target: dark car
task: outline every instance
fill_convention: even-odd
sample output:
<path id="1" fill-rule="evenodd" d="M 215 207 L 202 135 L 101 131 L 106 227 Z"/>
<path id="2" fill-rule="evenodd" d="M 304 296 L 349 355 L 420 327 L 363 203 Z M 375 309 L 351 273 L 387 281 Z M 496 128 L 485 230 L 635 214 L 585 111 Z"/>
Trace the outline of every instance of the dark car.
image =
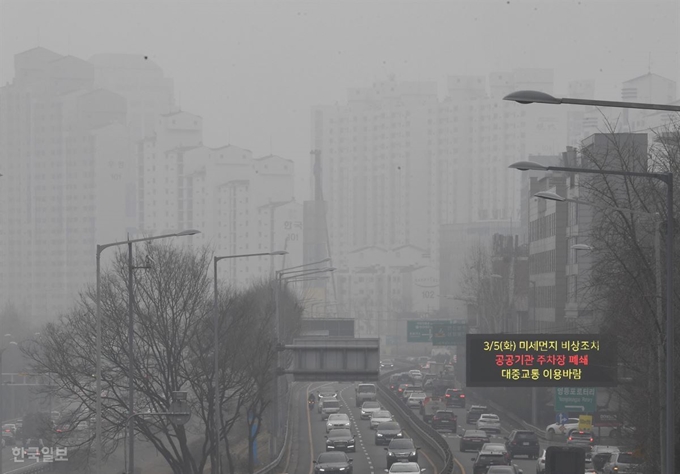
<path id="1" fill-rule="evenodd" d="M 406 390 L 412 389 L 412 384 L 410 383 L 403 383 L 403 382 L 397 386 L 397 394 L 401 397 L 403 397 L 403 392 Z"/>
<path id="2" fill-rule="evenodd" d="M 396 390 L 401 383 L 401 374 L 394 374 L 390 376 L 389 381 L 389 386 L 391 390 Z"/>
<path id="3" fill-rule="evenodd" d="M 402 430 L 400 426 L 397 422 L 383 422 L 376 427 L 375 440 L 375 445 L 383 445 L 388 444 L 392 439 L 399 438 L 403 438 L 403 434 Z"/>
<path id="4" fill-rule="evenodd" d="M 486 474 L 523 474 L 523 470 L 519 469 L 518 466 L 513 464 L 514 465 L 498 466 L 490 466 Z"/>
<path id="5" fill-rule="evenodd" d="M 507 438 L 505 445 L 511 457 L 519 455 L 527 455 L 529 459 L 537 459 L 540 454 L 540 449 L 538 437 L 534 432 L 526 430 L 513 430 Z"/>
<path id="6" fill-rule="evenodd" d="M 457 430 L 457 415 L 451 410 L 438 410 L 432 418 L 431 423 L 432 428 L 436 430 L 443 429 L 448 429 L 455 433 Z"/>
<path id="7" fill-rule="evenodd" d="M 326 451 L 337 451 L 354 452 L 356 451 L 355 438 L 351 431 L 348 429 L 331 429 L 326 437 Z"/>
<path id="8" fill-rule="evenodd" d="M 380 368 L 393 368 L 394 366 L 394 361 L 391 359 L 385 359 L 381 361 L 380 362 Z"/>
<path id="9" fill-rule="evenodd" d="M 489 412 L 487 406 L 473 405 L 468 410 L 466 414 L 466 424 L 475 424 L 479 418 L 481 414 L 487 413 Z"/>
<path id="10" fill-rule="evenodd" d="M 352 474 L 353 470 L 352 465 L 353 460 L 344 453 L 338 452 L 326 452 L 320 454 L 317 459 L 313 461 L 315 465 L 314 470 L 315 474 L 348 474 L 346 473 Z"/>
<path id="11" fill-rule="evenodd" d="M 461 389 L 456 389 L 450 388 L 446 390 L 445 395 L 447 406 L 453 406 L 465 408 L 466 404 L 466 399 L 464 394 Z"/>
<path id="12" fill-rule="evenodd" d="M 511 464 L 506 457 L 505 451 L 481 450 L 476 457 L 472 458 L 473 462 L 473 474 L 485 474 L 489 467 L 495 465 L 509 465 Z"/>
<path id="13" fill-rule="evenodd" d="M 468 450 L 477 450 L 481 449 L 484 444 L 490 442 L 489 435 L 485 431 L 481 430 L 466 430 L 464 434 L 460 439 L 459 445 L 459 449 L 461 452 L 465 452 Z"/>
<path id="14" fill-rule="evenodd" d="M 42 450 L 44 447 L 44 443 L 42 439 L 32 438 L 27 440 L 23 445 L 24 449 L 24 458 L 29 457 L 29 455 L 32 459 L 36 459 L 42 456 Z"/>
<path id="15" fill-rule="evenodd" d="M 384 448 L 387 452 L 386 461 L 387 469 L 389 469 L 394 462 L 403 461 L 414 462 L 418 461 L 418 451 L 420 448 L 415 447 L 412 439 L 408 438 L 401 439 L 394 439 L 390 442 L 388 447 Z"/>

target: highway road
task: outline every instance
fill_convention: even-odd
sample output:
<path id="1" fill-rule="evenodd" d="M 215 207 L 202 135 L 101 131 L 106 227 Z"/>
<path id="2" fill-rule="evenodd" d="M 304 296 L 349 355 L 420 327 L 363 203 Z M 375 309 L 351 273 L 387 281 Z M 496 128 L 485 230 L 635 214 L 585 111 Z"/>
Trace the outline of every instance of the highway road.
<path id="1" fill-rule="evenodd" d="M 30 466 L 36 463 L 36 461 L 27 459 L 22 462 L 15 461 L 11 446 L 6 446 L 2 451 L 2 470 L 3 474 L 20 474 L 22 470 L 27 470 L 28 466 Z"/>
<path id="2" fill-rule="evenodd" d="M 325 423 L 315 409 L 310 412 L 307 408 L 307 398 L 309 391 L 315 391 L 322 387 L 335 389 L 339 394 L 341 405 L 341 413 L 345 413 L 349 416 L 356 439 L 356 452 L 347 454 L 353 460 L 354 474 L 373 474 L 382 473 L 386 467 L 386 452 L 383 446 L 376 446 L 374 440 L 374 430 L 370 430 L 368 420 L 360 420 L 360 408 L 355 407 L 354 383 L 334 383 L 313 383 L 309 384 L 297 383 L 293 386 L 295 400 L 299 400 L 291 414 L 294 420 L 293 431 L 293 442 L 290 457 L 282 463 L 280 472 L 291 474 L 310 474 L 314 472 L 314 466 L 312 462 L 320 453 L 325 452 Z M 426 469 L 426 474 L 436 474 L 433 464 L 427 457 L 426 453 L 420 452 L 419 464 Z M 405 430 L 408 436 L 408 428 L 403 425 Z"/>

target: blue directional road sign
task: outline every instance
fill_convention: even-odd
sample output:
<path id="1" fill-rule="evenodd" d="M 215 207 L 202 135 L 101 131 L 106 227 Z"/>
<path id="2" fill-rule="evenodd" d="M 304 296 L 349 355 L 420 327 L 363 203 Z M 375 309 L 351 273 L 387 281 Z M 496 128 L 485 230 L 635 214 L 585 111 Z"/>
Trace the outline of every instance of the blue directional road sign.
<path id="1" fill-rule="evenodd" d="M 563 425 L 567 423 L 568 421 L 568 415 L 565 413 L 558 413 L 556 417 L 556 423 Z"/>

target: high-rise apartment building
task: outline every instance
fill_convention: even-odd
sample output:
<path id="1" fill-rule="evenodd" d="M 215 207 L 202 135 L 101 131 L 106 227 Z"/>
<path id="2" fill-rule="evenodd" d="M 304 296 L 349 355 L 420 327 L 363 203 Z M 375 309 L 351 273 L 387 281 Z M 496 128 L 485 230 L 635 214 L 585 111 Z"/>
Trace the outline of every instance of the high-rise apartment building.
<path id="1" fill-rule="evenodd" d="M 15 55 L 15 76 L 13 82 L 0 88 L 0 168 L 4 176 L 0 181 L 0 298 L 17 306 L 23 315 L 31 315 L 40 320 L 50 319 L 69 308 L 78 292 L 94 279 L 95 243 L 123 239 L 134 222 L 128 195 L 132 174 L 129 133 L 126 123 L 126 101 L 120 94 L 94 87 L 95 69 L 89 62 L 70 56 L 63 56 L 43 48 L 34 49 Z"/>
<path id="2" fill-rule="evenodd" d="M 302 206 L 293 200 L 294 170 L 292 161 L 274 155 L 255 159 L 250 151 L 232 146 L 211 149 L 202 145 L 202 118 L 175 108 L 172 97 L 172 83 L 157 65 L 140 55 L 98 54 L 87 61 L 37 48 L 15 55 L 15 80 L 0 89 L 0 174 L 0 266 L 0 304 L 13 303 L 23 315 L 46 321 L 71 308 L 78 293 L 95 280 L 95 245 L 124 240 L 129 236 L 158 235 L 196 227 L 202 234 L 181 240 L 183 244 L 208 244 L 220 255 L 288 250 L 285 260 L 277 256 L 277 265 L 302 263 Z M 272 257 L 230 260 L 220 264 L 221 275 L 230 283 L 239 284 L 272 274 Z M 113 248 L 101 255 L 104 269 L 116 252 Z"/>
<path id="3" fill-rule="evenodd" d="M 202 145 L 202 118 L 183 110 L 163 115 L 158 118 L 154 135 L 141 141 L 138 147 L 138 187 L 139 231 L 144 234 L 155 235 L 186 229 L 199 229 L 201 233 L 190 238 L 192 245 L 207 245 L 215 249 L 215 255 L 235 255 L 285 250 L 289 252 L 284 262 L 298 264 L 302 263 L 302 205 L 294 201 L 294 166 L 292 161 L 273 155 L 254 159 L 251 151 L 231 145 L 215 148 Z M 221 263 L 218 268 L 221 280 L 238 286 L 269 276 L 274 269 L 272 257 L 253 257 L 245 259 L 230 259 Z"/>
<path id="4" fill-rule="evenodd" d="M 455 76 L 448 78 L 448 96 L 440 100 L 435 82 L 403 82 L 392 79 L 375 84 L 371 87 L 349 89 L 347 104 L 315 107 L 312 118 L 313 148 L 321 150 L 323 193 L 326 201 L 331 251 L 336 267 L 347 267 L 347 254 L 363 247 L 377 246 L 388 250 L 408 244 L 425 250 L 432 266 L 439 267 L 440 226 L 446 224 L 464 224 L 485 221 L 519 220 L 520 177 L 506 168 L 513 162 L 523 160 L 530 154 L 551 154 L 564 147 L 566 140 L 566 112 L 555 107 L 522 108 L 501 98 L 508 93 L 520 89 L 537 89 L 552 93 L 552 72 L 543 70 L 519 70 L 507 73 L 493 73 L 489 77 Z"/>

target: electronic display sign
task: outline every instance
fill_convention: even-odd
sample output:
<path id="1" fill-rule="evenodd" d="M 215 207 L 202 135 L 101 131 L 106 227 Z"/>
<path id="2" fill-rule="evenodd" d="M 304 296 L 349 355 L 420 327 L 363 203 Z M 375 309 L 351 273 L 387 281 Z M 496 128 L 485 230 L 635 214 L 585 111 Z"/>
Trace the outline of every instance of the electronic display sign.
<path id="1" fill-rule="evenodd" d="M 466 334 L 466 386 L 471 387 L 609 387 L 616 386 L 618 382 L 618 367 L 616 339 L 608 335 L 568 334 Z"/>

